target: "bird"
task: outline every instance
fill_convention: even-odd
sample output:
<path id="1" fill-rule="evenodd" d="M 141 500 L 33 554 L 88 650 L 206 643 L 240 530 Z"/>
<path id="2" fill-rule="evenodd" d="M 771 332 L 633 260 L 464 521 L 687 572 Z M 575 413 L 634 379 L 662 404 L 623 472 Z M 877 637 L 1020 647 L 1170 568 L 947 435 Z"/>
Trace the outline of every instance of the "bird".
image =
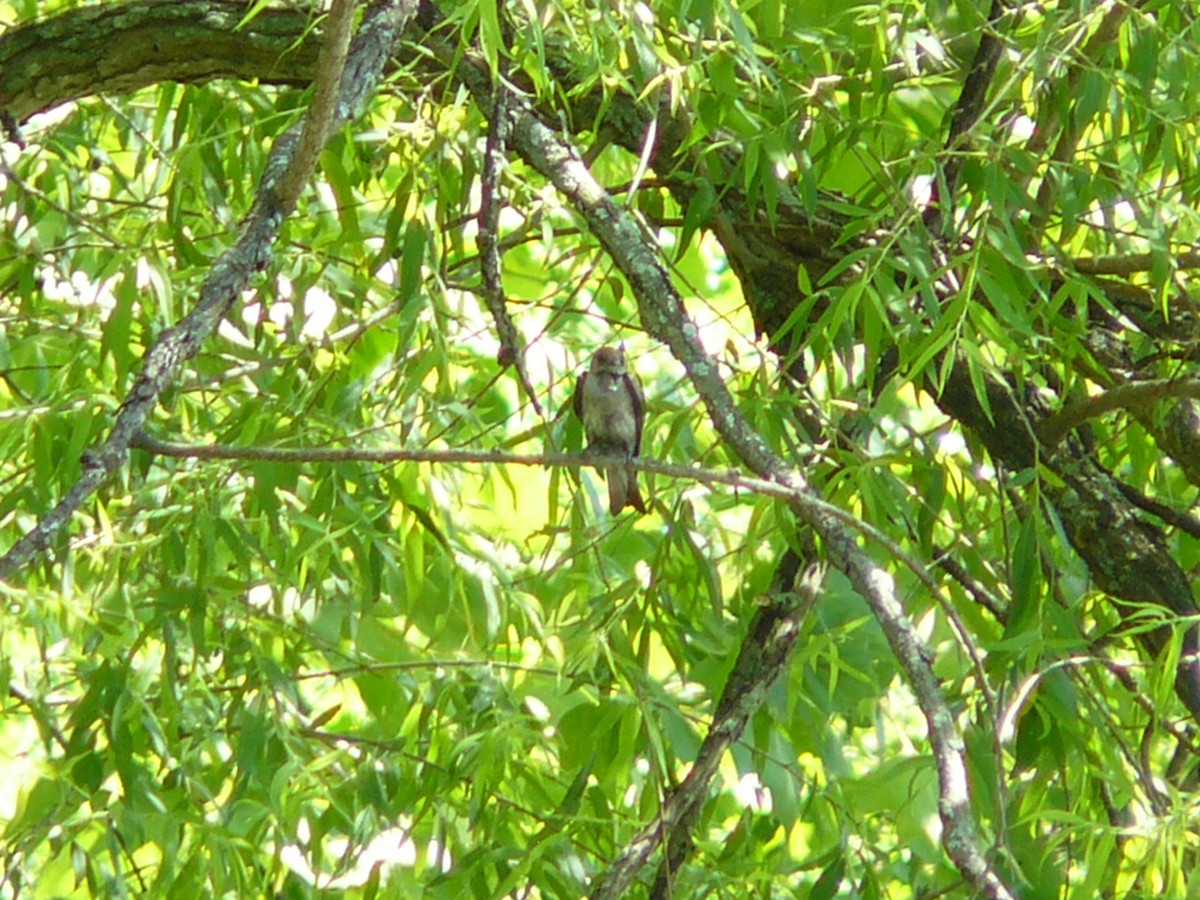
<path id="1" fill-rule="evenodd" d="M 645 417 L 645 403 L 643 391 L 637 379 L 628 371 L 623 344 L 619 348 L 601 347 L 593 355 L 588 370 L 579 376 L 573 396 L 574 413 L 581 420 L 588 443 L 588 453 L 621 456 L 631 460 L 639 456 Z M 636 472 L 631 466 L 610 465 L 605 467 L 604 474 L 608 487 L 610 512 L 616 516 L 629 506 L 643 514 L 648 512 L 637 483 Z"/>

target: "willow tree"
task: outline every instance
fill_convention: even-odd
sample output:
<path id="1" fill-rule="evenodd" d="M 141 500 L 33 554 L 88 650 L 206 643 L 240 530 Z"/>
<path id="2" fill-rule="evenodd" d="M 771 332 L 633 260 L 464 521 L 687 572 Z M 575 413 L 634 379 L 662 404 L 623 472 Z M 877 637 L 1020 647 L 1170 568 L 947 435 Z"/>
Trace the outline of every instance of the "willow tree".
<path id="1" fill-rule="evenodd" d="M 308 895 L 320 890 L 435 896 L 1094 896 L 1193 892 L 1200 668 L 1194 571 L 1200 523 L 1188 510 L 1200 481 L 1200 380 L 1194 379 L 1199 67 L 1189 11 L 1169 4 L 727 3 L 249 3 L 224 0 L 32 3 L 0 3 L 0 118 L 5 132 L 0 263 L 0 575 L 4 580 L 3 656 L 4 889 L 13 895 Z M 575 380 L 596 348 L 621 344 L 648 397 L 638 474 L 649 511 L 613 513 L 570 406 Z"/>

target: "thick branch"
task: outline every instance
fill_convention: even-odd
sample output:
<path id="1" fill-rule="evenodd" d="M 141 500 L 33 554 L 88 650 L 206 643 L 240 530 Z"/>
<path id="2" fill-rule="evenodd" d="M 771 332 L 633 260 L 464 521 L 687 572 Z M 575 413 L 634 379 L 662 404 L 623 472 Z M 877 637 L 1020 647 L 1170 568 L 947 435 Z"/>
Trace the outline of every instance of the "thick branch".
<path id="1" fill-rule="evenodd" d="M 1183 398 L 1200 399 L 1200 381 L 1162 379 L 1150 381 L 1132 382 L 1115 387 L 1064 408 L 1041 422 L 1037 429 L 1044 445 L 1049 448 L 1054 447 L 1068 434 L 1084 422 L 1118 409 L 1128 409 L 1138 413 L 1150 405 L 1166 398 Z"/>
<path id="2" fill-rule="evenodd" d="M 0 37 L 0 110 L 16 124 L 64 102 L 101 93 L 125 94 L 161 81 L 204 82 L 214 79 L 264 80 L 278 84 L 307 85 L 312 79 L 318 56 L 317 41 L 303 38 L 308 17 L 305 12 L 270 8 L 253 17 L 242 29 L 236 28 L 248 9 L 245 0 L 145 0 L 138 2 L 81 7 L 51 18 L 10 30 Z"/>
<path id="3" fill-rule="evenodd" d="M 802 560 L 790 550 L 779 563 L 772 588 L 756 612 L 718 704 L 709 731 L 688 774 L 676 790 L 667 797 L 656 821 L 643 830 L 599 879 L 590 896 L 594 900 L 625 897 L 637 874 L 661 845 L 667 849 L 660 881 L 668 885 L 692 847 L 694 821 L 709 793 L 709 787 L 727 750 L 739 739 L 752 714 L 762 705 L 769 690 L 786 667 L 804 618 L 816 600 L 823 575 L 820 566 L 813 566 L 801 574 Z M 670 896 L 669 889 L 656 890 L 653 896 Z"/>
<path id="4" fill-rule="evenodd" d="M 1075 453 L 1068 446 L 1041 447 L 1032 421 L 1011 390 L 992 374 L 984 374 L 989 409 L 981 407 L 966 363 L 960 361 L 953 366 L 944 390 L 935 398 L 945 412 L 978 434 L 992 456 L 1014 471 L 1042 464 L 1057 476 L 1044 481 L 1042 489 L 1057 511 L 1073 548 L 1087 564 L 1099 587 L 1112 596 L 1123 615 L 1134 613 L 1150 603 L 1183 620 L 1200 614 L 1188 578 L 1172 555 L 1162 530 L 1142 519 L 1111 476 L 1089 458 Z M 1194 717 L 1200 720 L 1200 661 L 1195 657 L 1200 645 L 1200 632 L 1195 624 L 1186 624 L 1183 639 L 1184 656 L 1176 672 L 1176 693 Z M 1138 629 L 1138 637 L 1151 653 L 1157 654 L 1173 636 L 1171 624 L 1152 630 Z"/>

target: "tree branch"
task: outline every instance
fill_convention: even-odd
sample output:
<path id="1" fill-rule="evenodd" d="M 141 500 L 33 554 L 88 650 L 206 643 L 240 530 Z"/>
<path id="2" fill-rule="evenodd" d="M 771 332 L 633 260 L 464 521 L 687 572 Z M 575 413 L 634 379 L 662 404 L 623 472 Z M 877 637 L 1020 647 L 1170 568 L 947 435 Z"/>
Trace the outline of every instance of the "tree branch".
<path id="1" fill-rule="evenodd" d="M 1192 620 L 1199 613 L 1188 577 L 1172 555 L 1165 534 L 1138 515 L 1136 507 L 1125 498 L 1115 480 L 1090 457 L 1074 453 L 1064 444 L 1049 449 L 1041 446 L 1030 416 L 1017 400 L 1012 390 L 992 373 L 983 373 L 988 409 L 982 407 L 966 363 L 959 359 L 951 368 L 944 389 L 934 394 L 936 402 L 948 415 L 976 433 L 990 454 L 1014 471 L 1044 465 L 1057 477 L 1042 481 L 1042 489 L 1058 515 L 1072 547 L 1086 563 L 1099 588 L 1109 594 L 1123 618 L 1147 604 L 1156 605 L 1181 621 L 1183 652 L 1175 677 L 1176 693 L 1195 719 L 1200 720 L 1200 630 Z M 1169 624 L 1153 629 L 1138 629 L 1137 636 L 1151 654 L 1157 654 L 1174 638 L 1174 626 Z"/>
<path id="2" fill-rule="evenodd" d="M 736 470 L 717 470 L 673 464 L 644 456 L 628 460 L 624 457 L 598 454 L 519 454 L 490 450 L 385 448 L 290 448 L 255 446 L 207 445 L 187 445 L 163 441 L 142 432 L 135 436 L 130 446 L 163 457 L 287 464 L 328 464 L 354 462 L 384 465 L 405 462 L 455 465 L 488 464 L 570 468 L 601 468 L 614 464 L 627 465 L 637 470 L 708 485 L 726 485 L 740 491 L 796 502 L 802 501 L 880 545 L 896 560 L 906 566 L 935 596 L 940 592 L 925 565 L 875 526 L 822 499 L 806 495 L 802 489 L 771 480 L 758 478 Z"/>
<path id="3" fill-rule="evenodd" d="M 1105 276 L 1123 276 L 1152 271 L 1156 264 L 1163 259 L 1163 254 L 1150 252 L 1100 256 L 1071 258 L 1067 262 L 1067 267 L 1081 274 Z M 1200 268 L 1200 251 L 1186 251 L 1167 256 L 1174 269 L 1193 269 Z M 1054 259 L 1046 261 L 1055 265 Z"/>
<path id="4" fill-rule="evenodd" d="M 1200 538 L 1200 521 L 1188 514 L 1180 511 L 1146 495 L 1135 487 L 1120 481 L 1115 481 L 1116 486 L 1123 496 L 1132 504 L 1138 508 L 1155 516 L 1167 524 L 1179 529 L 1195 538 Z"/>
<path id="5" fill-rule="evenodd" d="M 1054 132 L 1058 131 L 1058 141 L 1050 157 L 1051 162 L 1066 163 L 1074 157 L 1079 141 L 1088 123 L 1080 120 L 1079 109 L 1072 99 L 1083 73 L 1096 64 L 1097 57 L 1112 50 L 1116 46 L 1119 29 L 1135 8 L 1141 5 L 1141 0 L 1112 3 L 1082 50 L 1081 61 L 1071 67 L 1059 89 L 1065 89 L 1067 93 L 1047 104 L 1055 126 L 1051 126 L 1045 121 L 1041 122 L 1029 144 L 1032 155 L 1039 155 Z M 1048 168 L 1039 187 L 1031 220 L 1039 229 L 1049 214 L 1050 208 L 1061 182 L 1057 174 Z M 1069 111 L 1064 123 L 1060 113 L 1064 107 Z M 1038 152 L 1032 153 L 1038 140 L 1043 141 Z"/>
<path id="6" fill-rule="evenodd" d="M 246 0 L 145 0 L 118 4 L 107 3 L 79 8 L 8 31 L 0 37 L 0 110 L 15 123 L 70 100 L 102 93 L 125 94 L 162 81 L 203 82 L 219 78 L 246 80 L 266 78 L 272 83 L 307 86 L 313 78 L 319 51 L 317 41 L 304 38 L 308 17 L 303 11 L 267 8 L 238 29 L 247 9 Z"/>
<path id="7" fill-rule="evenodd" d="M 485 151 L 484 169 L 481 178 L 481 194 L 477 237 L 483 298 L 495 322 L 500 346 L 498 361 L 501 366 L 514 366 L 520 384 L 537 415 L 542 416 L 542 409 L 528 372 L 522 340 L 508 310 L 501 275 L 501 247 L 499 239 L 499 222 L 502 203 L 500 196 L 500 178 L 507 152 L 509 125 L 507 111 L 507 99 L 511 90 L 503 85 L 496 90 Z"/>
<path id="8" fill-rule="evenodd" d="M 298 126 L 282 134 L 270 151 L 253 210 L 246 218 L 239 240 L 217 260 L 204 281 L 195 307 L 179 324 L 164 331 L 147 352 L 144 365 L 127 396 L 107 440 L 84 453 L 82 474 L 56 505 L 0 559 L 0 579 L 8 579 L 49 544 L 75 511 L 125 463 L 129 448 L 165 388 L 173 381 L 184 362 L 190 359 L 232 306 L 254 273 L 266 267 L 271 257 L 271 248 L 285 215 L 276 192 L 281 178 L 296 153 L 300 137 Z M 334 124 L 339 126 L 348 120 L 370 95 L 408 20 L 416 12 L 417 0 L 401 0 L 374 5 L 365 18 L 348 61 Z"/>
<path id="9" fill-rule="evenodd" d="M 1003 0 L 993 0 L 986 25 L 982 30 L 979 44 L 952 114 L 945 145 L 949 154 L 942 169 L 945 196 L 944 203 L 933 207 L 933 217 L 944 217 L 943 209 L 953 209 L 953 198 L 963 158 L 962 152 L 965 136 L 979 119 L 1003 49 L 997 30 L 999 20 L 1007 10 Z M 938 231 L 936 222 L 930 219 L 929 225 L 932 231 Z"/>
<path id="10" fill-rule="evenodd" d="M 637 874 L 661 845 L 667 850 L 653 897 L 670 897 L 669 883 L 691 850 L 695 819 L 708 796 L 710 785 L 724 754 L 738 740 L 751 716 L 762 704 L 768 691 L 786 668 L 805 616 L 815 603 L 824 574 L 822 566 L 814 564 L 801 573 L 802 559 L 790 549 L 779 563 L 771 589 L 755 613 L 713 717 L 712 724 L 685 779 L 665 800 L 656 820 L 644 829 L 598 879 L 589 896 L 594 900 L 625 897 Z"/>
<path id="11" fill-rule="evenodd" d="M 327 142 L 333 120 L 351 35 L 355 0 L 333 0 L 328 15 L 309 108 L 305 117 L 297 151 L 292 155 L 276 189 L 280 210 L 289 215 L 313 173 L 320 153 Z"/>
<path id="12" fill-rule="evenodd" d="M 737 409 L 715 361 L 708 354 L 661 259 L 627 211 L 619 206 L 593 177 L 575 150 L 541 121 L 524 100 L 512 98 L 513 145 L 528 163 L 545 177 L 575 206 L 631 285 L 645 329 L 665 344 L 683 365 L 719 434 L 750 468 L 761 477 L 797 491 L 792 507 L 822 538 L 832 562 L 843 571 L 870 606 L 901 665 L 925 715 L 939 776 L 939 810 L 944 828 L 944 844 L 951 859 L 980 895 L 997 898 L 1014 896 L 988 864 L 971 810 L 962 739 L 933 670 L 926 648 L 900 604 L 891 575 L 858 547 L 852 533 L 828 513 L 804 477 L 775 455 Z M 430 32 L 428 44 L 441 61 L 462 80 L 482 110 L 492 110 L 492 86 L 486 63 L 471 52 L 461 55 Z"/>
<path id="13" fill-rule="evenodd" d="M 1118 409 L 1126 409 L 1137 412 L 1162 399 L 1178 397 L 1200 399 L 1200 380 L 1161 379 L 1157 380 L 1132 382 L 1118 386 L 1073 404 L 1053 414 L 1038 424 L 1037 431 L 1046 448 L 1051 449 L 1073 430 L 1084 422 Z"/>

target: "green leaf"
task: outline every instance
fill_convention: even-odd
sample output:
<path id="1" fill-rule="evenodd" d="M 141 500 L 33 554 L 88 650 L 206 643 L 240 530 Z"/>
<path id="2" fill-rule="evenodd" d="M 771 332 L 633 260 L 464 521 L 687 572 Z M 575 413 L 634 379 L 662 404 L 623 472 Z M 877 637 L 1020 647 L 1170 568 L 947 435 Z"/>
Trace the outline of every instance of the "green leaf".
<path id="1" fill-rule="evenodd" d="M 1012 552 L 1010 567 L 1010 584 L 1012 600 L 1010 607 L 1006 635 L 1013 635 L 1036 628 L 1041 602 L 1041 588 L 1040 543 L 1036 519 L 1029 517 L 1021 523 Z"/>
<path id="2" fill-rule="evenodd" d="M 499 22 L 498 5 L 496 0 L 479 0 L 477 5 L 479 16 L 479 42 L 493 78 L 499 73 L 499 60 L 505 46 Z"/>
<path id="3" fill-rule="evenodd" d="M 845 860 L 839 855 L 824 868 L 809 894 L 810 900 L 827 900 L 838 895 L 842 883 L 845 876 Z"/>

